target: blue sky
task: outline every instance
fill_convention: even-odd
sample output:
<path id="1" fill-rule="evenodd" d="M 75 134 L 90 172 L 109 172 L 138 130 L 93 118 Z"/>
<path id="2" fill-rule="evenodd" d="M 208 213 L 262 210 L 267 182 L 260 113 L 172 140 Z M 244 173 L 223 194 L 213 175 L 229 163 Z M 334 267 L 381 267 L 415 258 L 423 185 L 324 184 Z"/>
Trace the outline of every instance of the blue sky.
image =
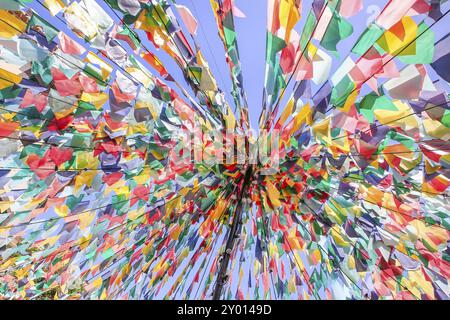
<path id="1" fill-rule="evenodd" d="M 236 5 L 246 14 L 246 18 L 235 18 L 235 23 L 244 80 L 244 85 L 248 99 L 250 120 L 253 128 L 257 129 L 262 102 L 262 92 L 264 85 L 265 50 L 267 15 L 267 0 L 236 0 Z M 198 13 L 197 18 L 200 25 L 197 36 L 197 40 L 202 47 L 202 51 L 219 83 L 225 92 L 229 93 L 231 86 L 228 68 L 225 62 L 222 43 L 219 38 L 216 29 L 216 25 L 209 0 L 178 0 L 178 4 L 187 5 L 195 15 L 194 7 Z M 347 39 L 340 45 L 340 49 L 346 54 L 364 29 L 360 27 L 366 26 L 366 21 L 373 13 L 376 8 L 372 8 L 367 12 L 362 12 L 353 19 L 356 26 L 354 35 Z M 300 33 L 302 29 L 307 15 L 311 6 L 312 0 L 303 1 L 302 17 L 295 29 Z M 388 1 L 382 0 L 365 0 L 365 11 L 371 5 L 383 5 Z M 224 88 L 221 79 L 222 77 L 226 82 Z M 205 30 L 206 38 L 202 33 L 201 27 Z M 228 94 L 228 101 L 232 102 L 231 96 Z M 219 68 L 214 64 L 215 59 Z M 211 50 L 207 48 L 209 43 Z M 287 93 L 292 92 L 287 89 Z M 336 69 L 337 65 L 332 68 Z"/>
<path id="2" fill-rule="evenodd" d="M 266 26 L 267 16 L 267 0 L 235 0 L 236 5 L 246 14 L 246 18 L 235 18 L 235 23 L 244 80 L 244 85 L 248 99 L 250 120 L 253 128 L 257 129 L 262 102 L 262 91 L 264 83 Z M 177 3 L 182 4 L 190 8 L 199 22 L 199 27 L 196 40 L 201 45 L 202 51 L 209 64 L 211 69 L 223 91 L 227 93 L 228 101 L 232 104 L 232 99 L 229 94 L 231 86 L 228 68 L 225 62 L 223 47 L 216 30 L 216 25 L 210 4 L 210 0 L 178 0 Z M 334 58 L 331 74 L 338 68 L 350 51 L 352 47 L 371 21 L 375 19 L 388 2 L 388 0 L 363 0 L 363 10 L 349 20 L 354 28 L 353 35 L 338 44 L 338 51 L 340 55 L 339 59 Z M 313 0 L 303 0 L 302 17 L 295 28 L 300 34 Z M 437 35 L 445 34 L 445 22 L 441 21 L 432 28 Z M 286 92 L 284 103 L 292 92 L 293 80 Z M 443 11 L 448 10 L 448 3 L 443 6 Z M 427 24 L 432 24 L 432 19 L 426 19 Z M 435 71 L 428 69 L 432 77 Z"/>
<path id="3" fill-rule="evenodd" d="M 248 99 L 250 121 L 253 128 L 257 130 L 262 101 L 262 91 L 264 86 L 265 52 L 267 9 L 267 0 L 235 0 L 236 5 L 246 14 L 246 18 L 235 17 L 235 24 L 241 60 L 244 82 L 244 86 Z M 195 16 L 199 24 L 195 40 L 200 45 L 203 55 L 208 62 L 211 70 L 231 106 L 235 106 L 230 94 L 231 84 L 228 67 L 225 61 L 223 45 L 219 37 L 215 20 L 209 0 L 178 0 L 177 3 L 187 6 Z M 355 29 L 352 35 L 338 44 L 339 59 L 334 58 L 331 74 L 336 70 L 349 53 L 354 44 L 365 29 L 368 23 L 376 17 L 388 2 L 388 0 L 363 0 L 363 10 L 349 20 Z M 169 71 L 179 83 L 189 89 L 179 68 L 172 59 L 161 49 L 156 50 L 146 38 L 145 33 L 138 31 L 147 48 L 156 53 Z M 69 28 L 53 17 L 36 1 L 30 6 L 54 25 L 59 28 L 88 49 L 88 47 L 83 41 L 73 34 Z M 295 28 L 300 35 L 313 0 L 302 0 L 302 17 Z M 436 34 L 445 34 L 445 21 L 441 21 L 432 28 Z M 96 1 L 113 19 L 117 20 L 106 3 L 102 0 Z M 283 106 L 292 91 L 295 82 L 291 80 L 281 105 Z M 448 10 L 449 2 L 443 6 L 443 10 Z M 434 70 L 428 69 L 433 79 Z M 432 19 L 426 19 L 428 24 L 432 23 Z M 143 64 L 148 65 L 142 59 L 138 58 Z M 313 85 L 312 90 L 319 89 Z M 187 89 L 193 95 L 192 90 Z"/>

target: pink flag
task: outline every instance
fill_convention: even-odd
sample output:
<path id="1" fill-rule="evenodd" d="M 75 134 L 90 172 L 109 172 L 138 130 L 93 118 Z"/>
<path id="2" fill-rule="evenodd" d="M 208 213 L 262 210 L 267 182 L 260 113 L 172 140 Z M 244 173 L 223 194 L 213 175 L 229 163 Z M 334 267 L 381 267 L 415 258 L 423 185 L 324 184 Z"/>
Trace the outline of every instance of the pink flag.
<path id="1" fill-rule="evenodd" d="M 60 47 L 63 52 L 67 54 L 71 54 L 78 55 L 82 54 L 86 51 L 85 48 L 70 38 L 64 33 L 63 32 L 59 32 L 58 34 L 58 38 L 60 42 Z"/>
<path id="2" fill-rule="evenodd" d="M 380 15 L 376 20 L 377 24 L 385 29 L 389 29 L 390 28 L 403 18 L 406 14 L 418 0 L 391 0 Z"/>
<path id="3" fill-rule="evenodd" d="M 246 18 L 246 17 L 245 13 L 240 10 L 235 4 L 233 0 L 232 2 L 232 6 L 233 14 L 235 17 L 242 18 Z"/>
<path id="4" fill-rule="evenodd" d="M 195 35 L 197 31 L 197 21 L 192 14 L 190 10 L 186 6 L 182 5 L 177 5 L 176 3 L 175 7 L 177 8 L 178 12 L 191 35 Z"/>
<path id="5" fill-rule="evenodd" d="M 353 16 L 357 14 L 362 8 L 363 7 L 362 0 L 342 0 L 342 3 L 340 7 L 340 15 L 346 18 L 352 17 Z"/>

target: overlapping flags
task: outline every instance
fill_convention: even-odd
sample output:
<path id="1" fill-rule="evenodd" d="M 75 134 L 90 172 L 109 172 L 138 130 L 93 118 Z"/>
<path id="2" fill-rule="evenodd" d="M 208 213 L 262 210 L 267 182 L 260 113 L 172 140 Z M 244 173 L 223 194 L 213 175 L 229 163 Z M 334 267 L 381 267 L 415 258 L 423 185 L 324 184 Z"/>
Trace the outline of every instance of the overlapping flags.
<path id="1" fill-rule="evenodd" d="M 450 274 L 449 235 L 450 225 L 448 192 L 450 181 L 449 35 L 436 27 L 448 21 L 448 1 L 408 0 L 381 1 L 384 7 L 374 21 L 363 28 L 351 20 L 364 12 L 365 1 L 329 0 L 268 0 L 264 88 L 259 137 L 250 133 L 249 107 L 245 90 L 236 18 L 245 18 L 237 0 L 210 0 L 217 28 L 211 35 L 221 38 L 230 75 L 232 101 L 227 101 L 196 39 L 202 18 L 194 15 L 194 3 L 164 0 L 8 0 L 0 2 L 0 298 L 5 299 L 209 299 L 213 294 L 225 252 L 230 257 L 222 299 L 448 299 Z M 272 161 L 250 162 L 251 150 L 224 162 L 210 160 L 226 152 L 225 140 L 239 150 L 262 140 L 263 133 L 274 148 L 264 147 Z M 180 70 L 173 71 L 161 57 L 164 53 Z M 225 250 L 230 234 L 236 238 L 230 253 Z M 233 131 L 230 136 L 215 138 L 211 132 Z M 342 51 L 344 41 L 353 41 L 347 55 Z M 236 221 L 241 231 L 231 233 Z"/>

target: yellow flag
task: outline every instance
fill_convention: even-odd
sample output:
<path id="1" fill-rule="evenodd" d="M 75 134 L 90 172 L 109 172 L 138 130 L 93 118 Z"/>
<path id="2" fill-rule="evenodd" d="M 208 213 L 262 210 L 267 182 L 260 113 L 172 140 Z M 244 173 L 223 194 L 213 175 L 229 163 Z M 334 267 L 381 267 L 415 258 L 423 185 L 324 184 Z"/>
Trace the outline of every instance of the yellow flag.
<path id="1" fill-rule="evenodd" d="M 44 0 L 45 7 L 48 9 L 53 16 L 57 15 L 65 6 L 65 4 L 60 0 Z"/>
<path id="2" fill-rule="evenodd" d="M 13 85 L 13 84 L 17 84 L 21 82 L 22 78 L 22 77 L 0 68 L 0 90 L 4 89 Z M 0 38 L 1 36 L 1 30 L 2 26 L 0 23 Z M 3 80 L 6 79 L 8 80 Z"/>
<path id="3" fill-rule="evenodd" d="M 8 39 L 12 38 L 24 32 L 25 32 L 27 24 L 6 10 L 0 9 L 0 37 Z"/>
<path id="4" fill-rule="evenodd" d="M 266 180 L 266 185 L 268 193 L 270 200 L 274 207 L 278 207 L 281 206 L 281 202 L 279 200 L 280 196 L 280 192 L 279 191 L 270 181 Z"/>

